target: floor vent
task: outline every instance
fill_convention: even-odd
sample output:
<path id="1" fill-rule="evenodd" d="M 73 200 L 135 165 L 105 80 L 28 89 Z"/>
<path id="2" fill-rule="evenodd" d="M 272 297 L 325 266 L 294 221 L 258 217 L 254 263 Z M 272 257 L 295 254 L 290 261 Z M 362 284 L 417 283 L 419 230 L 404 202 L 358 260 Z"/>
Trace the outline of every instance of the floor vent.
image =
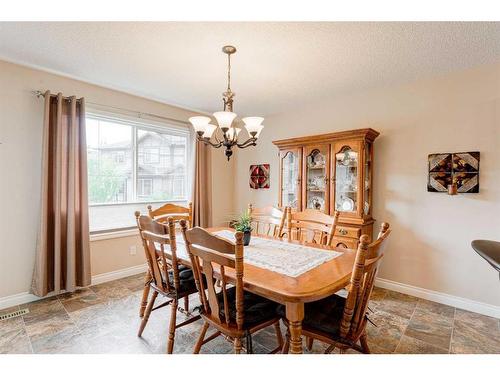
<path id="1" fill-rule="evenodd" d="M 29 309 L 23 309 L 11 313 L 0 315 L 0 321 L 3 321 L 12 318 L 28 314 L 29 313 Z"/>

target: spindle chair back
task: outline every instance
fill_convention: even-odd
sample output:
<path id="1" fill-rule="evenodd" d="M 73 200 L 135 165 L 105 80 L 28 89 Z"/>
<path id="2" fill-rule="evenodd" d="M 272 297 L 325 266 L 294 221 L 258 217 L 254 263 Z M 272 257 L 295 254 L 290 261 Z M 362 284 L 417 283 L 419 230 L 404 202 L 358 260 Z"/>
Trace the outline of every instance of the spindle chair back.
<path id="1" fill-rule="evenodd" d="M 289 239 L 312 243 L 327 245 L 331 245 L 340 213 L 336 212 L 331 216 L 317 210 L 309 209 L 295 212 L 288 208 L 287 211 L 287 233 Z"/>
<path id="2" fill-rule="evenodd" d="M 180 285 L 177 254 L 177 246 L 175 238 L 175 224 L 172 218 L 168 218 L 168 225 L 164 225 L 156 222 L 147 216 L 139 216 L 138 220 L 140 228 L 147 228 L 142 230 L 141 235 L 150 272 L 153 279 L 153 287 L 166 294 L 173 293 L 178 290 Z M 162 233 L 165 227 L 167 233 Z M 172 275 L 169 280 L 169 274 Z"/>
<path id="3" fill-rule="evenodd" d="M 191 228 L 193 224 L 192 203 L 190 202 L 187 207 L 176 205 L 171 203 L 167 203 L 160 207 L 153 210 L 151 205 L 147 206 L 149 217 L 159 224 L 167 224 L 170 217 L 177 226 L 180 220 L 186 220 Z M 147 302 L 147 297 L 149 293 L 149 287 L 147 281 L 146 282 L 143 292 L 143 298 L 140 310 L 140 317 L 143 317 Z M 187 313 L 189 310 L 189 299 L 185 297 L 184 304 L 184 309 Z M 148 280 L 150 276 L 148 271 L 145 277 Z"/>
<path id="4" fill-rule="evenodd" d="M 250 203 L 248 206 L 248 214 L 252 220 L 252 225 L 253 233 L 279 238 L 283 236 L 283 232 L 285 223 L 286 216 L 284 211 L 273 206 L 268 206 L 260 208 L 253 207 Z"/>
<path id="5" fill-rule="evenodd" d="M 170 203 L 167 203 L 162 206 L 158 208 L 153 210 L 151 205 L 147 205 L 149 216 L 153 219 L 160 223 L 167 222 L 168 218 L 172 218 L 177 224 L 181 220 L 185 220 L 189 223 L 189 227 L 193 227 L 193 222 L 192 203 L 190 202 L 187 207 Z"/>

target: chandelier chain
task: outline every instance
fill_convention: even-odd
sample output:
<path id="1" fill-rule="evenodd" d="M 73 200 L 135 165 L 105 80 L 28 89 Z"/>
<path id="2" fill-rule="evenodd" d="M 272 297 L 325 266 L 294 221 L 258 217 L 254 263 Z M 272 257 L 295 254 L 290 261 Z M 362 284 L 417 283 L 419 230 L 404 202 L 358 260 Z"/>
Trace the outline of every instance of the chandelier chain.
<path id="1" fill-rule="evenodd" d="M 230 73 L 231 69 L 231 56 L 232 55 L 228 54 L 228 84 L 227 89 L 230 93 L 231 89 L 230 88 L 231 77 Z"/>

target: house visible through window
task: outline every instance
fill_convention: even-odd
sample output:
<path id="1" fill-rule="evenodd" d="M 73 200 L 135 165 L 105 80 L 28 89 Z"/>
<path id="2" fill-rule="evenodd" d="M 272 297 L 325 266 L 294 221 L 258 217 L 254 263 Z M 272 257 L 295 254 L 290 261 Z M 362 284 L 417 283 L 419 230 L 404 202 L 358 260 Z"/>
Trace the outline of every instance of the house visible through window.
<path id="1" fill-rule="evenodd" d="M 188 195 L 187 187 L 190 174 L 188 170 L 189 146 L 189 133 L 187 129 L 175 126 L 162 126 L 129 120 L 125 118 L 87 114 L 86 122 L 87 134 L 89 214 L 91 232 L 132 227 L 135 223 L 134 210 L 145 210 L 146 203 L 154 203 L 158 206 L 166 202 L 187 203 Z"/>

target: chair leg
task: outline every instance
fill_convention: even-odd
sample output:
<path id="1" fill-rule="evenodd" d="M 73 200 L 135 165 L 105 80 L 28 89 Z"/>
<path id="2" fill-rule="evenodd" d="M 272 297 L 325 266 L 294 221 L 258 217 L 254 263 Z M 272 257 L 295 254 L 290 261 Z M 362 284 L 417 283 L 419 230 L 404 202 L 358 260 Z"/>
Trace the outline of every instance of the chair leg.
<path id="1" fill-rule="evenodd" d="M 144 281 L 145 285 L 144 286 L 142 298 L 140 307 L 139 316 L 142 318 L 144 315 L 145 310 L 147 306 L 149 293 L 150 291 L 150 286 L 149 284 L 151 277 L 149 270 L 146 273 Z"/>
<path id="2" fill-rule="evenodd" d="M 242 345 L 241 338 L 235 338 L 234 341 L 234 350 L 235 354 L 240 354 L 242 349 Z"/>
<path id="3" fill-rule="evenodd" d="M 280 325 L 279 321 L 274 324 L 274 326 L 276 335 L 278 346 L 278 351 L 282 349 L 284 344 L 283 339 L 281 332 Z"/>
<path id="4" fill-rule="evenodd" d="M 189 296 L 185 296 L 187 297 L 184 297 L 184 306 L 185 314 L 188 315 L 189 315 Z"/>
<path id="5" fill-rule="evenodd" d="M 368 354 L 370 354 L 370 351 L 367 340 L 367 336 L 366 333 L 363 333 L 360 337 L 360 342 L 362 350 L 363 348 L 363 353 Z"/>
<path id="6" fill-rule="evenodd" d="M 251 334 L 248 334 L 246 337 L 246 348 L 247 354 L 253 354 L 253 346 Z"/>
<path id="7" fill-rule="evenodd" d="M 336 346 L 335 344 L 331 344 L 325 351 L 324 354 L 329 354 L 334 350 Z"/>
<path id="8" fill-rule="evenodd" d="M 310 351 L 312 350 L 314 339 L 310 337 L 306 337 L 306 340 L 307 350 Z"/>
<path id="9" fill-rule="evenodd" d="M 176 321 L 176 317 L 178 302 L 177 298 L 172 301 L 171 310 L 171 314 L 169 326 L 169 333 L 167 347 L 167 353 L 170 354 L 173 352 L 174 341 L 175 337 Z"/>
<path id="10" fill-rule="evenodd" d="M 199 354 L 201 348 L 207 331 L 209 327 L 209 323 L 205 322 L 202 328 L 199 336 L 194 348 L 193 353 L 194 354 Z"/>
<path id="11" fill-rule="evenodd" d="M 289 350 L 290 340 L 290 332 L 288 327 L 287 330 L 284 344 L 282 350 L 282 354 L 288 354 Z"/>
<path id="12" fill-rule="evenodd" d="M 143 331 L 149 319 L 149 317 L 155 301 L 158 295 L 158 291 L 154 291 L 148 304 L 144 313 L 143 319 L 142 319 L 138 333 L 138 336 L 141 337 Z"/>

